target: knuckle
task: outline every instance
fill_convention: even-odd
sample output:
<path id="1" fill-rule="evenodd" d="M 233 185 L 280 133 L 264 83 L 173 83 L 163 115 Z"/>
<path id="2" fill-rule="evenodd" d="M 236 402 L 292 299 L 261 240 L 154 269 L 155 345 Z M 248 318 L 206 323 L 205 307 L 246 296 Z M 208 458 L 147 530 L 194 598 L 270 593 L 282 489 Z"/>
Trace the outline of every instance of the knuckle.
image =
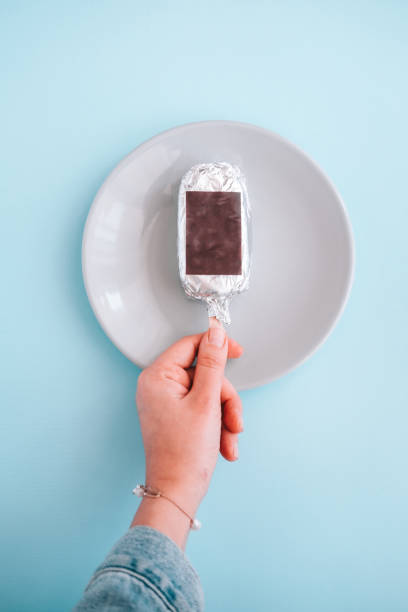
<path id="1" fill-rule="evenodd" d="M 148 371 L 149 370 L 145 369 L 140 373 L 138 380 L 138 386 L 143 386 L 144 382 L 145 384 L 146 379 L 148 376 Z"/>
<path id="2" fill-rule="evenodd" d="M 199 355 L 198 362 L 198 366 L 211 369 L 219 369 L 222 364 L 222 360 L 218 354 L 211 352 L 206 352 L 205 354 Z"/>
<path id="3" fill-rule="evenodd" d="M 151 365 L 143 370 L 142 371 L 139 376 L 138 381 L 138 385 L 137 383 L 138 390 L 141 389 L 145 388 L 150 382 L 152 378 L 152 370 Z"/>
<path id="4" fill-rule="evenodd" d="M 182 376 L 182 372 L 184 372 L 181 367 L 175 364 L 170 364 L 163 368 L 158 372 L 160 378 L 167 380 L 167 379 L 178 380 Z"/>

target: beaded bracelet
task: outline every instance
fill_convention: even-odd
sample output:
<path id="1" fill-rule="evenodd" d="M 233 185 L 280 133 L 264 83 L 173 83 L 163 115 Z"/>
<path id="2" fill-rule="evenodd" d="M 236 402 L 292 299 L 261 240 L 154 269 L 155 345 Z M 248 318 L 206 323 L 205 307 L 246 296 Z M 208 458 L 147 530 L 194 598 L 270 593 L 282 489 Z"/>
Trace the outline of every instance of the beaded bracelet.
<path id="1" fill-rule="evenodd" d="M 168 497 L 163 493 L 157 489 L 153 487 L 141 484 L 138 484 L 132 492 L 135 495 L 139 497 L 144 497 L 157 498 L 161 497 L 165 499 L 171 503 L 186 516 L 190 519 L 190 530 L 199 530 L 203 524 L 197 519 L 192 517 L 184 510 L 173 500 Z"/>

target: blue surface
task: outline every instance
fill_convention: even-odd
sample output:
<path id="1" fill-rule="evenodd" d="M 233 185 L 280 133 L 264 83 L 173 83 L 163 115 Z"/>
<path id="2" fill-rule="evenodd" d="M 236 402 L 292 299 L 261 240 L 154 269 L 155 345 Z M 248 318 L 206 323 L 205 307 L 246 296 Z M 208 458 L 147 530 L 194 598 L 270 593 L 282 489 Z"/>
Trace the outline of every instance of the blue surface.
<path id="1" fill-rule="evenodd" d="M 39 611 L 68 610 L 78 598 L 93 569 L 128 525 L 136 504 L 129 491 L 143 476 L 143 454 L 134 400 L 138 370 L 119 353 L 101 331 L 88 304 L 81 278 L 80 249 L 83 224 L 97 188 L 114 165 L 138 143 L 166 128 L 190 121 L 218 118 L 251 122 L 275 130 L 306 150 L 332 178 L 347 204 L 355 234 L 357 263 L 355 284 L 346 312 L 328 342 L 305 365 L 276 383 L 243 393 L 246 423 L 238 464 L 219 463 L 210 493 L 199 511 L 205 528 L 190 538 L 188 553 L 201 576 L 210 612 L 240 611 L 317 612 L 399 612 L 408 609 L 406 577 L 408 562 L 407 259 L 408 35 L 408 5 L 403 2 L 166 2 L 94 1 L 0 3 L 0 60 L 2 65 L 0 186 L 2 214 L 1 333 L 1 554 L 0 597 L 2 610 Z"/>

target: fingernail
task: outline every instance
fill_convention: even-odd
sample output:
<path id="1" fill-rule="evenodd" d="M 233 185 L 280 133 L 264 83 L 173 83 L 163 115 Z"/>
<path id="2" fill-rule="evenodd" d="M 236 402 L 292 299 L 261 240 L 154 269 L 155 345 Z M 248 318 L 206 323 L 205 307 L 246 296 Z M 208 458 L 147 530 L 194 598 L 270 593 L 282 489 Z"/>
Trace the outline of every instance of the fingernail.
<path id="1" fill-rule="evenodd" d="M 240 432 L 241 434 L 244 430 L 243 420 L 241 419 L 240 418 L 239 423 Z"/>
<path id="2" fill-rule="evenodd" d="M 233 452 L 234 461 L 235 460 L 237 460 L 239 456 L 238 445 L 236 442 L 234 445 Z"/>
<path id="3" fill-rule="evenodd" d="M 222 347 L 225 341 L 226 334 L 224 329 L 220 323 L 216 319 L 210 318 L 210 326 L 208 332 L 208 340 L 210 344 L 214 345 L 220 348 Z"/>

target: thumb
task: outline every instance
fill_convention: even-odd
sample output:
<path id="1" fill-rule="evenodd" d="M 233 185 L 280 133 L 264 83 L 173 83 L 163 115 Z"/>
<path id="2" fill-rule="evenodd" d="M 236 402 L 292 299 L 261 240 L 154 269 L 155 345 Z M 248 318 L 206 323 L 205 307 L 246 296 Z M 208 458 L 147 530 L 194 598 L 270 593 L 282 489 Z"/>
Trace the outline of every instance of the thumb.
<path id="1" fill-rule="evenodd" d="M 222 324 L 214 317 L 209 318 L 209 330 L 203 334 L 199 347 L 192 389 L 192 392 L 199 397 L 204 397 L 220 401 L 221 388 L 224 376 L 224 371 L 227 359 L 228 347 L 227 336 Z"/>

